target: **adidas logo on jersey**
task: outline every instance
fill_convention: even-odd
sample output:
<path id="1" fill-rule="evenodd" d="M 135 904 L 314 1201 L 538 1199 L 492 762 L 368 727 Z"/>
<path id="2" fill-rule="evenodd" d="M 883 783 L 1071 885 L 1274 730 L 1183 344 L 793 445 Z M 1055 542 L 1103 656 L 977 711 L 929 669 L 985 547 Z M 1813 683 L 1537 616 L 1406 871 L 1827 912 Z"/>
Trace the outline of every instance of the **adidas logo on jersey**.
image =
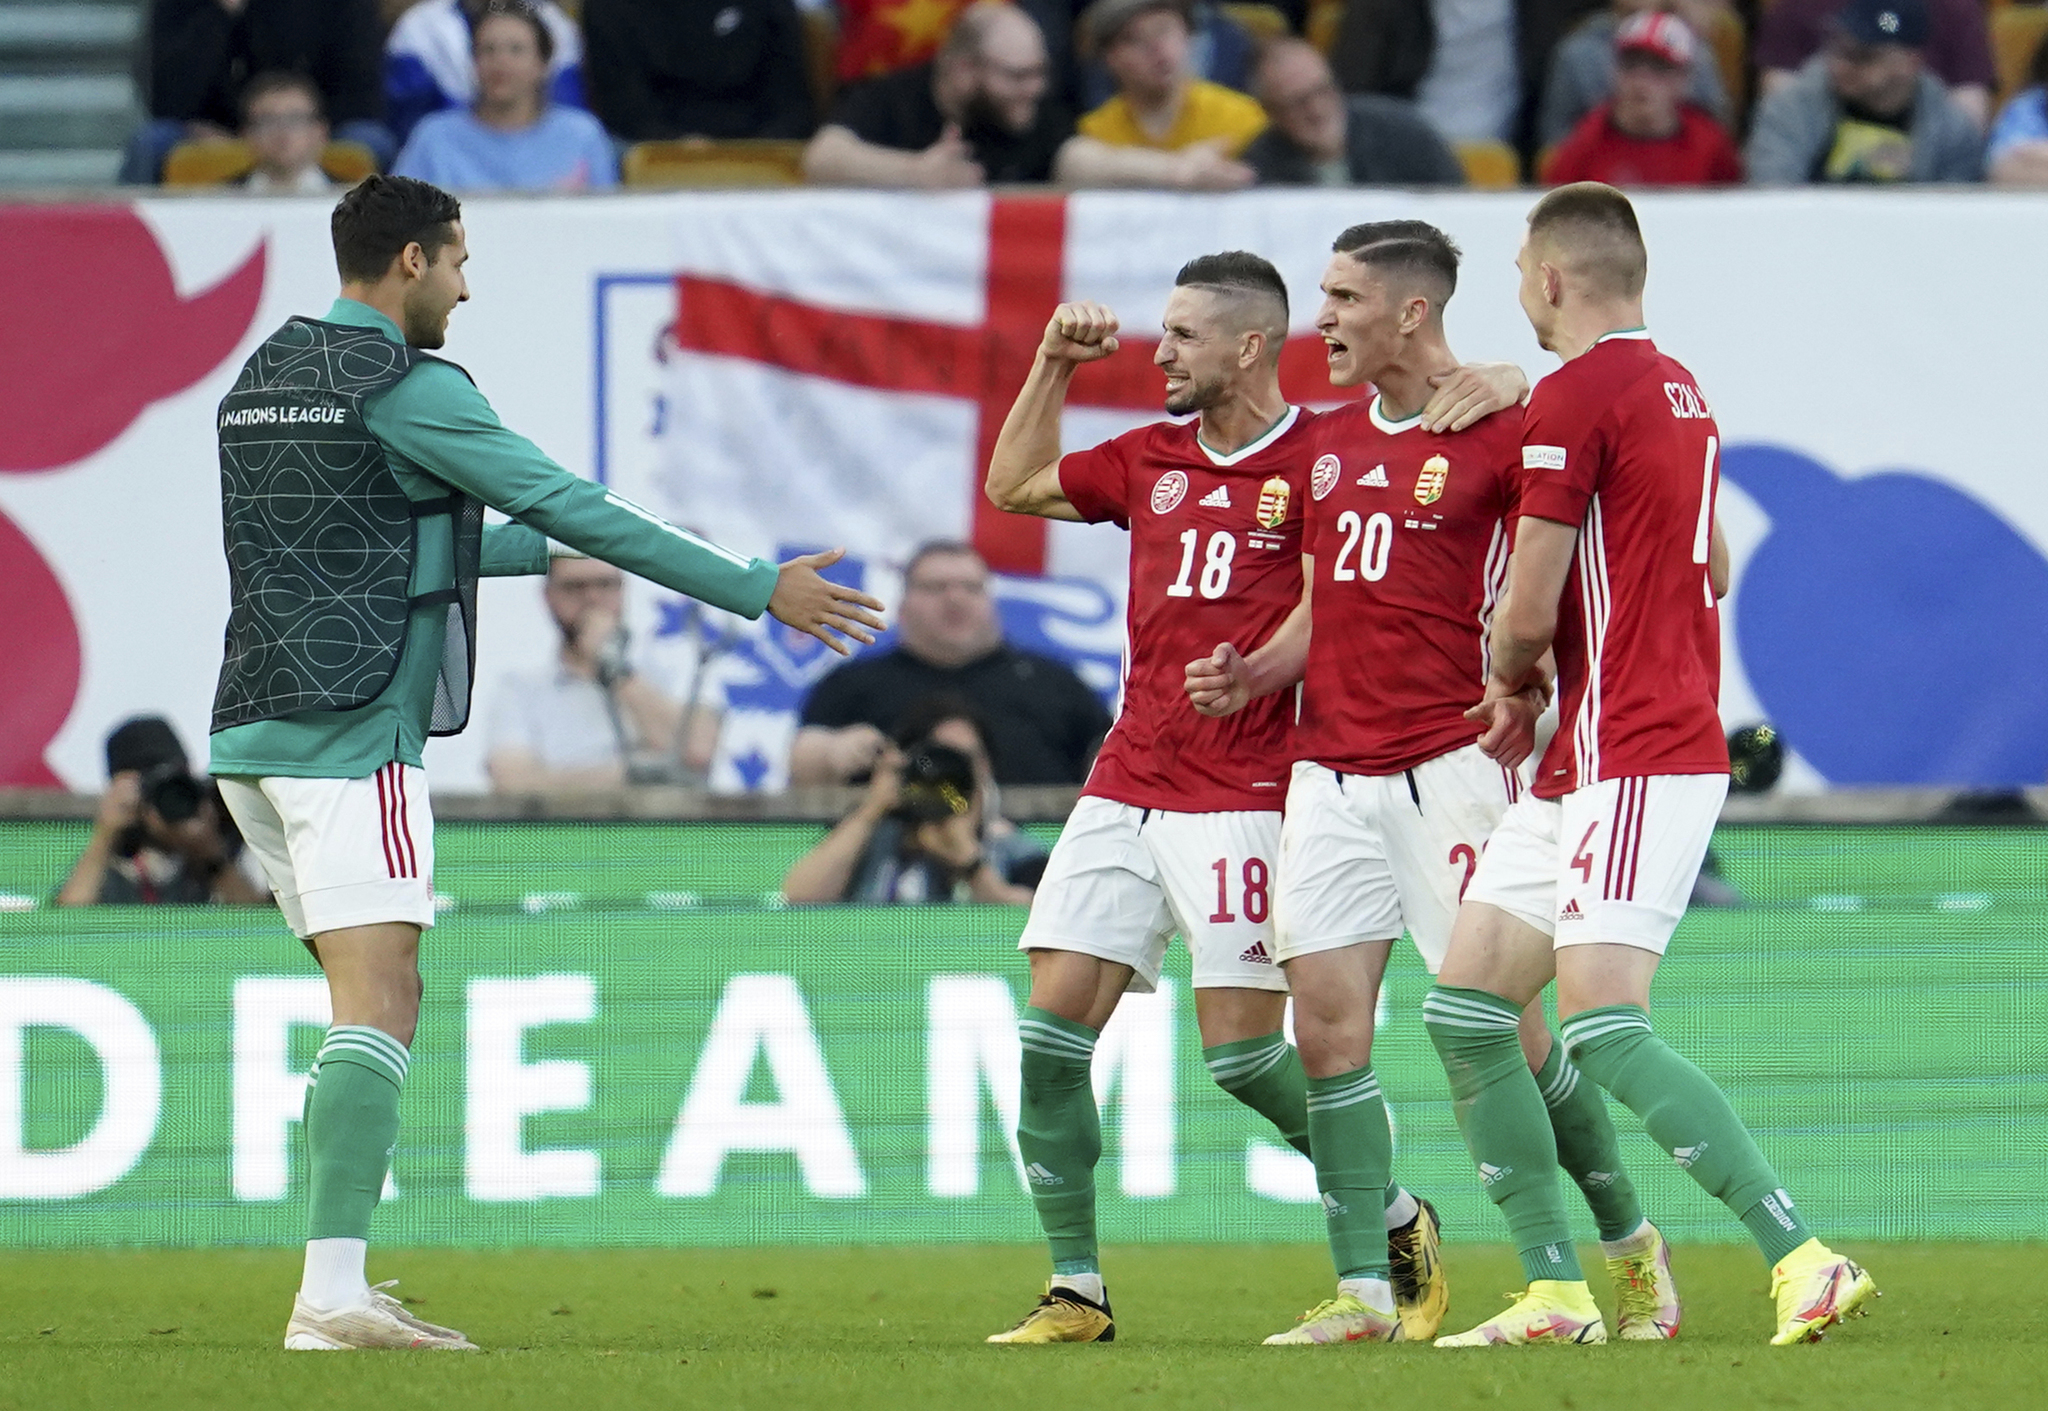
<path id="1" fill-rule="evenodd" d="M 1201 507 L 1222 508 L 1231 508 L 1231 501 L 1226 486 L 1219 486 L 1198 502 Z"/>
<path id="2" fill-rule="evenodd" d="M 1244 963 L 1268 965 L 1272 964 L 1272 959 L 1262 941 L 1257 941 L 1239 956 L 1240 963 Z"/>
<path id="3" fill-rule="evenodd" d="M 1557 915 L 1560 922 L 1569 920 L 1574 921 L 1582 920 L 1584 916 L 1574 898 L 1568 900 L 1565 906 Z"/>
<path id="4" fill-rule="evenodd" d="M 1378 464 L 1357 480 L 1356 485 L 1369 488 L 1388 488 L 1389 482 L 1384 464 Z"/>
<path id="5" fill-rule="evenodd" d="M 1034 1162 L 1026 1167 L 1026 1174 L 1033 1185 L 1050 1186 L 1064 1184 L 1064 1179 L 1039 1163 Z"/>

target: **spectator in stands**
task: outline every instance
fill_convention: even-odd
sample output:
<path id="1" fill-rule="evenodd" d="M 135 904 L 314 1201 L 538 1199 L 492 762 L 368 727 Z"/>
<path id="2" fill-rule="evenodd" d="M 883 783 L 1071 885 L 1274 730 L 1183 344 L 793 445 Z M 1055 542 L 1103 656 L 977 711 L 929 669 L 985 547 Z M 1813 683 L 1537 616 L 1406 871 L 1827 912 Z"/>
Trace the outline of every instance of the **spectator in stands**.
<path id="1" fill-rule="evenodd" d="M 1925 66 L 1948 88 L 1951 101 L 1970 116 L 1981 130 L 1987 124 L 1991 98 L 1997 83 L 1982 0 L 1926 0 L 1924 51 Z M 1830 44 L 1841 7 L 1840 0 L 1773 0 L 1763 6 L 1752 54 L 1758 70 L 1764 98 L 1793 85 Z"/>
<path id="2" fill-rule="evenodd" d="M 2028 86 L 2015 95 L 2004 108 L 1991 132 L 1986 157 L 1990 180 L 1997 184 L 2024 187 L 2048 187 L 2048 40 L 2044 40 L 2032 57 L 2028 74 Z"/>
<path id="3" fill-rule="evenodd" d="M 1089 50 L 1104 63 L 1117 83 L 1117 95 L 1078 120 L 1078 134 L 1063 147 L 1054 171 L 1061 181 L 1075 186 L 1152 186 L 1222 190 L 1243 188 L 1254 181 L 1257 173 L 1238 157 L 1267 125 L 1266 114 L 1254 99 L 1194 74 L 1189 0 L 1095 0 L 1081 21 Z"/>
<path id="4" fill-rule="evenodd" d="M 168 722 L 159 717 L 137 717 L 112 731 L 105 744 L 109 786 L 101 801 L 90 840 L 54 899 L 59 906 L 222 903 L 262 905 L 272 901 L 268 889 L 242 870 L 243 840 L 210 781 L 192 776 L 183 747 Z"/>
<path id="5" fill-rule="evenodd" d="M 486 767 L 495 793 L 585 792 L 634 784 L 701 780 L 716 746 L 720 711 L 702 706 L 704 690 L 691 689 L 686 707 L 637 669 L 624 620 L 624 576 L 617 568 L 594 559 L 563 557 L 550 563 L 543 598 L 562 640 L 555 663 L 538 673 L 509 673 L 500 684 L 492 715 Z"/>
<path id="6" fill-rule="evenodd" d="M 800 139 L 809 136 L 817 122 L 807 69 L 803 27 L 792 0 L 585 0 L 583 10 L 589 86 L 593 108 L 616 137 L 627 142 L 694 137 Z"/>
<path id="7" fill-rule="evenodd" d="M 254 167 L 237 182 L 249 192 L 268 193 L 318 194 L 331 191 L 334 186 L 320 164 L 329 133 L 317 87 L 301 73 L 270 73 L 253 78 L 243 93 L 241 134 L 254 160 Z"/>
<path id="8" fill-rule="evenodd" d="M 995 612 L 986 565 L 970 546 L 941 540 L 919 547 L 908 564 L 897 622 L 899 641 L 893 649 L 867 653 L 825 675 L 805 701 L 791 756 L 792 786 L 844 783 L 866 774 L 886 747 L 888 731 L 922 698 L 942 691 L 963 697 L 983 720 L 995 778 L 1005 785 L 1080 784 L 1111 721 L 1097 697 L 1063 663 L 1006 645 Z"/>
<path id="9" fill-rule="evenodd" d="M 1551 58 L 1537 120 L 1537 137 L 1541 148 L 1553 148 L 1576 129 L 1588 113 L 1614 95 L 1618 62 L 1616 35 L 1626 20 L 1636 15 L 1669 7 L 1663 0 L 1612 0 L 1609 6 L 1584 20 L 1558 45 Z M 1733 116 L 1719 65 L 1706 42 L 1691 44 L 1687 86 L 1682 96 L 1691 108 L 1707 114 L 1726 130 Z M 1678 16 L 1697 39 L 1703 40 L 1720 6 L 1694 3 Z"/>
<path id="10" fill-rule="evenodd" d="M 1533 128 L 1533 111 L 1554 49 L 1575 23 L 1600 6 L 1600 0 L 1348 0 L 1330 56 L 1341 86 L 1348 92 L 1379 93 L 1412 100 L 1435 130 L 1452 142 L 1501 141 L 1518 145 Z"/>
<path id="11" fill-rule="evenodd" d="M 618 183 L 613 145 L 596 119 L 581 109 L 554 105 L 548 95 L 553 36 L 528 0 L 488 0 L 472 34 L 479 93 L 473 106 L 430 114 L 418 123 L 394 167 L 394 173 L 423 180 L 448 190 L 481 189 L 566 190 L 610 188 Z"/>
<path id="12" fill-rule="evenodd" d="M 1189 70 L 1196 76 L 1247 94 L 1253 91 L 1252 76 L 1262 48 L 1261 40 L 1211 0 L 1190 0 Z M 1119 85 L 1099 55 L 1079 76 L 1083 109 L 1098 107 L 1115 96 Z"/>
<path id="13" fill-rule="evenodd" d="M 397 146 L 384 122 L 378 71 L 379 20 L 374 0 L 152 0 L 148 32 L 149 118 L 133 137 L 124 156 L 120 180 L 136 185 L 158 182 L 166 155 L 183 140 L 229 136 L 239 120 L 242 90 L 252 76 L 273 71 L 303 72 L 316 83 L 336 138 L 368 146 L 381 168 L 389 163 Z"/>
<path id="14" fill-rule="evenodd" d="M 387 121 L 402 144 L 419 120 L 431 112 L 471 106 L 478 96 L 477 74 L 473 54 L 473 26 L 486 8 L 487 0 L 422 0 L 409 6 L 394 24 L 384 52 L 384 82 Z M 582 73 L 582 38 L 575 22 L 554 0 L 531 0 L 552 38 L 548 96 L 558 106 L 585 107 Z"/>
<path id="15" fill-rule="evenodd" d="M 926 697 L 914 706 L 876 760 L 864 798 L 823 840 L 791 866 L 782 885 L 783 896 L 793 904 L 939 902 L 956 900 L 1028 906 L 1048 856 L 1043 848 L 1000 814 L 982 730 L 972 709 L 955 696 Z"/>
<path id="16" fill-rule="evenodd" d="M 1615 78 L 1612 98 L 1596 106 L 1548 157 L 1542 176 L 1551 185 L 1593 180 L 1619 186 L 1693 186 L 1732 184 L 1742 181 L 1742 163 L 1728 132 L 1709 114 L 1688 101 L 1695 48 L 1693 37 L 1678 16 L 1646 11 L 1629 17 L 1614 34 Z"/>
<path id="17" fill-rule="evenodd" d="M 1466 179 L 1457 157 L 1407 102 L 1379 95 L 1343 95 L 1322 55 L 1304 40 L 1288 38 L 1272 42 L 1262 53 L 1255 77 L 1255 92 L 1272 123 L 1243 154 L 1262 184 L 1345 186 L 1356 185 L 1456 186 Z"/>
<path id="18" fill-rule="evenodd" d="M 1840 11 L 1826 53 L 1809 62 L 1795 83 L 1768 94 L 1756 112 L 1747 151 L 1748 178 L 1757 184 L 1978 181 L 1982 177 L 1983 141 L 1979 127 L 1924 64 L 1930 24 L 1925 0 L 1852 0 Z"/>
<path id="19" fill-rule="evenodd" d="M 803 162 L 807 176 L 815 182 L 882 187 L 965 187 L 996 183 L 1040 183 L 1049 179 L 1057 152 L 1073 130 L 1070 117 L 1048 94 L 1048 55 L 1038 27 L 1023 9 L 997 0 L 984 0 L 964 10 L 933 63 L 857 83 L 841 93 L 833 114 L 807 148 Z"/>

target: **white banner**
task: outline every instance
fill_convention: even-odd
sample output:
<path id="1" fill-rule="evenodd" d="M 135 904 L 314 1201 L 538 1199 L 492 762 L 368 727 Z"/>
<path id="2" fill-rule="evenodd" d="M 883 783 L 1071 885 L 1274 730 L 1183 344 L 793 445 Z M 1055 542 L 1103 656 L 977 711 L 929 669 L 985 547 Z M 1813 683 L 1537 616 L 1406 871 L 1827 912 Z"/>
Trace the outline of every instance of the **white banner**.
<path id="1" fill-rule="evenodd" d="M 1157 414 L 1157 375 L 1142 361 L 1176 268 L 1194 254 L 1245 247 L 1276 260 L 1295 295 L 1289 390 L 1313 399 L 1315 288 L 1335 232 L 1357 221 L 1414 216 L 1442 225 L 1467 252 L 1448 326 L 1459 355 L 1550 370 L 1518 311 L 1512 261 L 1529 195 L 1286 192 L 1223 197 L 1099 194 L 1066 199 L 795 192 L 470 203 L 471 302 L 455 314 L 449 347 L 507 420 L 560 460 L 750 554 L 846 544 L 853 573 L 891 599 L 902 554 L 928 536 L 975 537 L 999 564 L 1044 571 L 1002 580 L 1005 626 L 1024 644 L 1065 655 L 1108 691 L 1120 640 L 1124 539 L 1112 528 L 1004 523 L 979 498 L 980 460 L 1053 301 L 1064 296 L 1109 301 L 1136 336 L 1114 365 L 1078 387 L 1066 440 L 1086 445 Z M 1639 204 L 1651 250 L 1650 317 L 1659 345 L 1691 366 L 1712 401 L 1726 441 L 1722 511 L 1738 569 L 1725 619 L 1724 719 L 1775 721 L 1800 756 L 1799 783 L 2035 783 L 2048 776 L 2048 496 L 2036 464 L 2048 294 L 2034 267 L 2048 224 L 2048 198 L 1992 193 L 1785 192 L 1647 196 Z M 324 201 L 223 198 L 64 208 L 0 207 L 0 604 L 0 782 L 100 787 L 104 732 L 130 713 L 164 712 L 201 752 L 226 609 L 212 412 L 250 350 L 289 313 L 321 314 L 335 292 Z M 740 627 L 642 585 L 628 617 L 650 651 L 692 664 L 709 649 L 728 719 L 713 780 L 729 790 L 778 786 L 797 700 L 836 657 L 774 628 Z M 544 664 L 556 645 L 535 583 L 509 579 L 484 586 L 476 724 L 428 751 L 437 788 L 476 790 L 499 679 Z"/>

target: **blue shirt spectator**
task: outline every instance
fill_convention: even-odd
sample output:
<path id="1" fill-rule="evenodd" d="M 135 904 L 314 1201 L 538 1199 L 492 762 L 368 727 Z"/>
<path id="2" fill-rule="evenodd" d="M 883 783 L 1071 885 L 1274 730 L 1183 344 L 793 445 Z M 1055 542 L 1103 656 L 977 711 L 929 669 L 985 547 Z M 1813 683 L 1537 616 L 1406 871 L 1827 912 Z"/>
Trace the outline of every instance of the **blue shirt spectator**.
<path id="1" fill-rule="evenodd" d="M 617 162 L 611 142 L 596 119 L 580 109 L 549 104 L 546 94 L 553 38 L 535 9 L 522 0 L 490 0 L 475 26 L 473 49 L 479 91 L 474 107 L 432 113 L 418 123 L 394 167 L 395 172 L 451 189 L 469 188 L 547 190 L 608 188 L 617 185 Z"/>
<path id="2" fill-rule="evenodd" d="M 2032 56 L 2027 76 L 2028 84 L 2010 100 L 1993 125 L 1988 141 L 1986 163 L 1989 180 L 1998 185 L 2041 188 L 2048 187 L 2048 40 L 2043 41 Z"/>
<path id="3" fill-rule="evenodd" d="M 433 112 L 469 106 L 477 98 L 477 78 L 473 55 L 473 23 L 487 9 L 487 0 L 420 0 L 404 12 L 393 27 L 385 47 L 384 72 L 386 120 L 402 144 L 420 119 Z M 585 108 L 582 36 L 574 20 L 553 0 L 530 0 L 554 43 L 549 68 L 548 97 L 556 105 Z"/>

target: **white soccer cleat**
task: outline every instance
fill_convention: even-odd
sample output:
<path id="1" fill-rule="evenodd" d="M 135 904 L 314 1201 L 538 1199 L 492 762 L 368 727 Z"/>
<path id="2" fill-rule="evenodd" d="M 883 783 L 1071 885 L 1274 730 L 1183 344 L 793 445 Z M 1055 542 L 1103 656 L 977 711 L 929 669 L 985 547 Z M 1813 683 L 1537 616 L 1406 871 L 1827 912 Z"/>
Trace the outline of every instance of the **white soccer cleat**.
<path id="1" fill-rule="evenodd" d="M 363 1303 L 332 1312 L 315 1309 L 296 1296 L 284 1343 L 286 1351 L 323 1351 L 389 1349 L 462 1351 L 478 1349 L 463 1333 L 427 1322 L 411 1314 L 397 1299 L 381 1291 L 396 1284 L 395 1279 L 373 1287 Z"/>

